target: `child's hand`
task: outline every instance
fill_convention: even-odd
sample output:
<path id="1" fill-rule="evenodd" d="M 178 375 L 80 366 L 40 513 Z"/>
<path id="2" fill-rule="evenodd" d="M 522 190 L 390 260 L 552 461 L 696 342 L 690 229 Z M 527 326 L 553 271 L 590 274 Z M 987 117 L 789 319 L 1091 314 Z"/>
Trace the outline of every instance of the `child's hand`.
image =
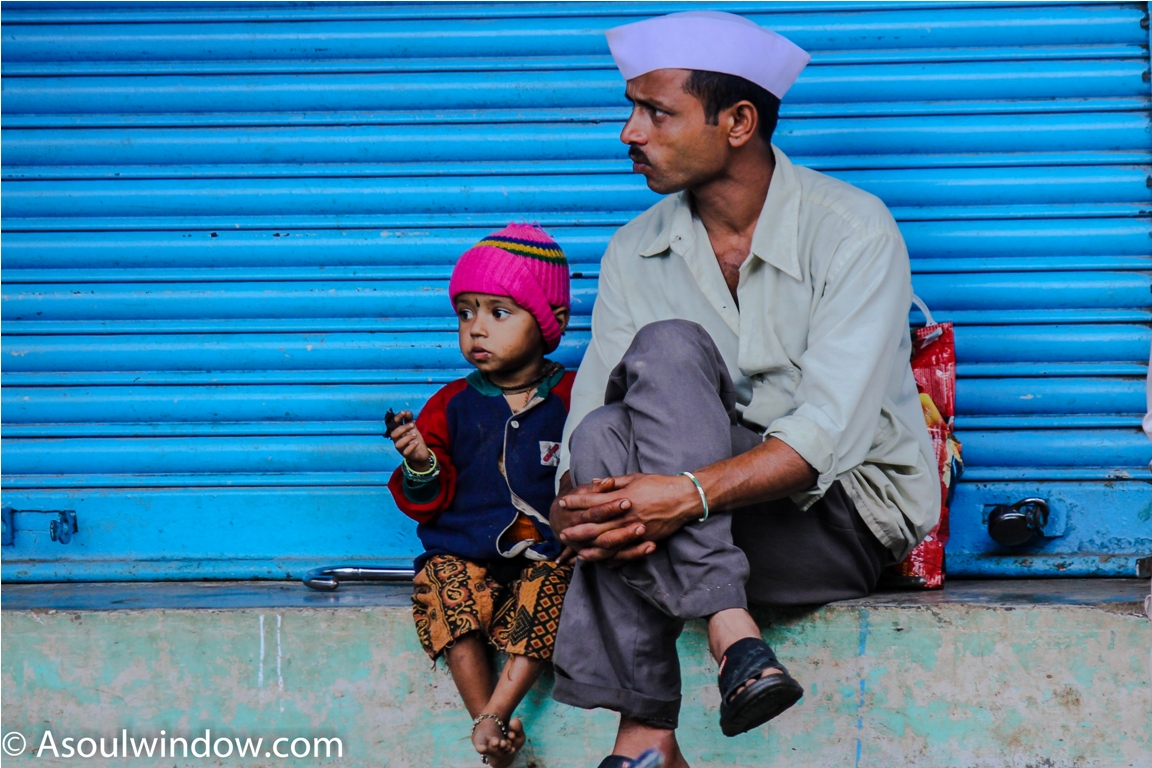
<path id="1" fill-rule="evenodd" d="M 422 435 L 416 426 L 413 415 L 411 411 L 401 411 L 396 415 L 397 421 L 408 421 L 397 428 L 389 435 L 395 444 L 396 449 L 401 453 L 410 468 L 417 472 L 424 472 L 431 469 L 431 454 Z"/>

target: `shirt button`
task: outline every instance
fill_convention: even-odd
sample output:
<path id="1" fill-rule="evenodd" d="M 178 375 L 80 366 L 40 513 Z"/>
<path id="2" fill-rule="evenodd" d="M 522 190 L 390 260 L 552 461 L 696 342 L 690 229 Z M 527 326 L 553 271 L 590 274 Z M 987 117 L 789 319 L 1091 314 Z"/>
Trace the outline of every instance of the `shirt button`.
<path id="1" fill-rule="evenodd" d="M 511 422 L 511 427 L 514 429 L 518 429 L 520 425 L 518 421 L 514 420 L 512 421 Z"/>

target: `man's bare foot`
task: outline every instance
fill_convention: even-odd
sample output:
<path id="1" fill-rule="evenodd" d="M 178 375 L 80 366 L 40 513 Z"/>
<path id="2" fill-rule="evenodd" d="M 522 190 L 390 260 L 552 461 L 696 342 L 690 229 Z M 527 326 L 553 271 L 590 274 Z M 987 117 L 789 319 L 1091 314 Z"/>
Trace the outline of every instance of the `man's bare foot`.
<path id="1" fill-rule="evenodd" d="M 525 743 L 525 737 L 522 721 L 518 718 L 512 718 L 508 724 L 507 735 L 504 735 L 496 721 L 492 719 L 486 719 L 477 724 L 472 735 L 473 746 L 479 753 L 487 758 L 487 763 L 495 768 L 507 768 L 512 762 L 515 755 Z"/>

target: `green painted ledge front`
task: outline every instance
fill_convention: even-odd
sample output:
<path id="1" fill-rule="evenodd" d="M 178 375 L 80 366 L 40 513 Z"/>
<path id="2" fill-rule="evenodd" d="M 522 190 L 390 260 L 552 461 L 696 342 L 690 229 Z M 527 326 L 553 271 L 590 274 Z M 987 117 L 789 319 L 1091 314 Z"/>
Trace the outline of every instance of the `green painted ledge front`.
<path id="1" fill-rule="evenodd" d="M 325 765 L 411 767 L 480 766 L 468 743 L 469 720 L 442 665 L 434 669 L 416 642 L 403 585 L 347 587 L 332 595 L 306 592 L 299 584 L 5 585 L 1 594 L 3 733 L 20 732 L 29 742 L 24 755 L 4 758 L 7 768 L 31 765 L 203 766 Z M 1117 579 L 953 583 L 944 593 L 880 595 L 808 611 L 758 615 L 768 640 L 808 691 L 798 706 L 760 730 L 729 740 L 718 731 L 715 673 L 700 624 L 690 625 L 680 642 L 685 691 L 680 739 L 693 766 L 915 766 L 919 768 L 1120 768 L 1152 768 L 1152 627 L 1141 606 L 1149 582 Z M 155 738 L 163 728 L 169 736 L 264 737 L 265 750 L 273 738 L 340 737 L 343 758 L 99 758 L 32 757 L 48 729 L 57 743 L 65 736 L 114 737 Z M 543 768 L 593 768 L 610 749 L 615 720 L 611 713 L 579 711 L 551 701 L 547 676 L 520 709 L 531 736 L 524 762 Z"/>

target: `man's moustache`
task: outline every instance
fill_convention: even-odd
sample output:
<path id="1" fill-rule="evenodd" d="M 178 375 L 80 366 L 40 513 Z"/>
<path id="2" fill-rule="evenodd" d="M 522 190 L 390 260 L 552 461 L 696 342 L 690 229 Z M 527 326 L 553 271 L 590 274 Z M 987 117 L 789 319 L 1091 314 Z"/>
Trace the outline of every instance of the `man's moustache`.
<path id="1" fill-rule="evenodd" d="M 634 148 L 629 150 L 628 155 L 631 160 L 636 163 L 650 164 L 645 154 L 639 150 Z"/>

